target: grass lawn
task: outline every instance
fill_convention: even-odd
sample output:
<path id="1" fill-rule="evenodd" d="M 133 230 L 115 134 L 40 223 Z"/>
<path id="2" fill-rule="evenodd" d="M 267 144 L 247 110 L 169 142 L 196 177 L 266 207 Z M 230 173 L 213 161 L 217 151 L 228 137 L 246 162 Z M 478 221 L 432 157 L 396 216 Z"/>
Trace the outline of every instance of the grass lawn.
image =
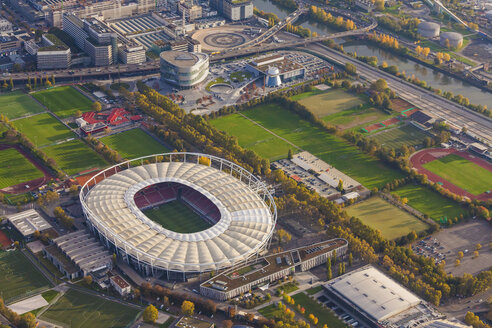
<path id="1" fill-rule="evenodd" d="M 37 146 L 42 146 L 51 144 L 61 140 L 71 138 L 75 136 L 69 129 L 48 113 L 45 113 L 17 120 L 13 122 L 14 126 L 22 133 L 23 133 Z"/>
<path id="2" fill-rule="evenodd" d="M 253 75 L 249 72 L 247 71 L 239 71 L 230 74 L 230 79 L 235 82 L 243 82 L 243 81 L 251 78 L 252 76 Z"/>
<path id="3" fill-rule="evenodd" d="M 20 153 L 16 149 L 11 148 L 3 150 L 0 150 L 0 189 L 36 179 L 44 176 L 44 174 L 39 170 L 28 160 Z"/>
<path id="4" fill-rule="evenodd" d="M 10 252 L 0 252 L 0 291 L 4 300 L 9 301 L 11 298 L 34 292 L 49 286 L 48 280 L 44 277 L 21 251 L 12 251 Z"/>
<path id="5" fill-rule="evenodd" d="M 142 130 L 140 128 L 136 128 L 119 133 L 104 137 L 99 140 L 109 147 L 118 152 L 122 158 L 131 159 L 143 156 L 171 151 L 161 144 Z"/>
<path id="6" fill-rule="evenodd" d="M 438 193 L 423 186 L 411 184 L 406 185 L 398 188 L 391 193 L 396 194 L 402 197 L 408 197 L 408 205 L 423 213 L 429 215 L 434 221 L 439 221 L 441 217 L 447 216 L 449 218 L 459 217 L 460 213 L 466 216 L 466 210 L 462 208 L 456 203 L 451 200 L 446 198 Z"/>
<path id="7" fill-rule="evenodd" d="M 54 113 L 61 118 L 65 118 L 73 116 L 77 110 L 84 112 L 91 110 L 92 103 L 91 100 L 74 88 L 70 86 L 61 86 L 36 92 L 32 94 L 36 99 L 48 108 Z"/>
<path id="8" fill-rule="evenodd" d="M 286 157 L 289 149 L 295 150 L 291 145 L 273 135 L 261 127 L 255 124 L 246 118 L 238 114 L 233 114 L 226 116 L 222 116 L 210 121 L 210 123 L 218 129 L 238 138 L 238 142 L 241 146 L 252 150 L 264 158 L 269 158 L 271 161 L 280 159 Z"/>
<path id="9" fill-rule="evenodd" d="M 43 293 L 42 292 L 42 296 L 48 303 L 52 301 L 52 300 L 60 293 L 55 290 L 50 290 Z"/>
<path id="10" fill-rule="evenodd" d="M 364 104 L 363 100 L 357 96 L 340 89 L 336 89 L 323 92 L 308 92 L 309 96 L 305 97 L 305 94 L 299 94 L 290 98 L 297 101 L 319 117 L 322 117 L 355 107 L 360 104 Z"/>
<path id="11" fill-rule="evenodd" d="M 283 109 L 275 104 L 259 105 L 252 109 L 243 112 L 243 114 L 249 117 L 278 135 L 288 140 L 299 147 L 315 155 L 361 183 L 368 188 L 378 187 L 397 178 L 403 177 L 402 173 L 386 165 L 377 159 L 362 152 L 359 149 L 340 138 L 330 134 L 323 130 L 302 119 L 295 113 Z M 287 151 L 284 156 L 286 157 Z"/>
<path id="12" fill-rule="evenodd" d="M 269 318 L 274 318 L 274 317 L 278 310 L 277 306 L 275 304 L 271 304 L 267 306 L 259 309 L 257 311 L 265 317 L 271 319 Z"/>
<path id="13" fill-rule="evenodd" d="M 206 89 L 208 91 L 210 91 L 210 89 L 213 85 L 218 84 L 224 83 L 226 84 L 230 84 L 228 80 L 226 80 L 222 77 L 219 77 L 211 81 L 207 84 Z"/>
<path id="14" fill-rule="evenodd" d="M 34 114 L 44 111 L 43 107 L 41 106 L 33 99 L 28 95 L 20 91 L 13 91 L 15 92 L 4 93 L 0 94 L 0 114 L 4 114 L 6 116 L 10 119 L 18 118 L 30 114 Z"/>
<path id="15" fill-rule="evenodd" d="M 451 154 L 427 163 L 423 165 L 424 168 L 434 173 L 474 195 L 478 195 L 490 190 L 492 190 L 492 172 L 460 156 L 453 154 Z"/>
<path id="16" fill-rule="evenodd" d="M 343 328 L 347 327 L 345 323 L 336 317 L 335 314 L 312 299 L 305 293 L 301 292 L 292 296 L 296 304 L 299 304 L 306 309 L 305 316 L 307 320 L 309 314 L 313 314 L 315 316 L 319 319 L 318 324 L 312 326 L 322 327 L 326 324 L 329 328 Z"/>
<path id="17" fill-rule="evenodd" d="M 88 146 L 83 142 L 77 139 L 64 143 L 43 148 L 43 150 L 47 155 L 55 160 L 63 171 L 70 175 L 76 174 L 84 170 L 92 168 L 102 168 L 108 165 L 106 161 L 96 153 Z"/>
<path id="18" fill-rule="evenodd" d="M 282 291 L 286 294 L 288 294 L 295 291 L 299 289 L 297 285 L 292 282 L 287 282 L 289 283 L 286 283 L 277 288 L 277 289 Z"/>
<path id="19" fill-rule="evenodd" d="M 427 135 L 417 128 L 412 125 L 408 124 L 397 128 L 388 129 L 374 135 L 371 137 L 379 143 L 385 146 L 391 147 L 397 149 L 404 145 L 411 146 L 422 145 L 423 142 Z"/>
<path id="20" fill-rule="evenodd" d="M 309 295 L 313 295 L 323 290 L 323 288 L 320 284 L 320 286 L 314 287 L 306 290 L 305 292 Z"/>
<path id="21" fill-rule="evenodd" d="M 153 209 L 149 209 L 143 212 L 145 215 L 165 228 L 172 231 L 180 233 L 192 233 L 204 230 L 210 227 L 211 225 L 201 218 L 186 205 L 179 201 L 172 201 Z"/>
<path id="22" fill-rule="evenodd" d="M 348 129 L 353 130 L 358 130 L 364 127 L 372 124 L 381 122 L 394 116 L 395 115 L 389 115 L 380 110 L 374 108 L 369 105 L 366 105 L 361 107 L 358 106 L 325 116 L 322 120 L 333 125 L 335 125 L 344 130 Z"/>
<path id="23" fill-rule="evenodd" d="M 94 296 L 73 290 L 70 290 L 61 297 L 58 301 L 42 314 L 41 319 L 48 321 L 58 322 L 62 323 L 73 328 L 125 327 L 137 316 L 140 311 L 136 309 L 114 302 Z"/>
<path id="24" fill-rule="evenodd" d="M 383 236 L 388 239 L 394 239 L 406 235 L 412 231 L 419 232 L 427 229 L 428 225 L 406 212 L 378 197 L 373 197 L 369 199 L 348 207 L 346 209 L 349 215 L 357 217 L 364 223 L 372 228 L 380 230 Z"/>

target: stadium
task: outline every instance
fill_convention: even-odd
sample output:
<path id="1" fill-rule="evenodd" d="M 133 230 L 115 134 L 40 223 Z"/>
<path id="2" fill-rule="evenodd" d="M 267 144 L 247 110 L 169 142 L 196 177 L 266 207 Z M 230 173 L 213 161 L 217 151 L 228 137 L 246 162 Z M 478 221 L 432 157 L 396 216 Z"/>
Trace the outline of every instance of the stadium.
<path id="1" fill-rule="evenodd" d="M 242 263 L 263 251 L 271 240 L 277 217 L 275 202 L 264 183 L 243 168 L 229 161 L 214 156 L 195 153 L 166 153 L 143 157 L 118 164 L 98 173 L 85 183 L 80 192 L 80 201 L 90 229 L 100 240 L 120 258 L 143 274 L 158 276 L 164 274 L 169 279 L 185 279 L 190 276 L 209 271 L 223 269 Z"/>

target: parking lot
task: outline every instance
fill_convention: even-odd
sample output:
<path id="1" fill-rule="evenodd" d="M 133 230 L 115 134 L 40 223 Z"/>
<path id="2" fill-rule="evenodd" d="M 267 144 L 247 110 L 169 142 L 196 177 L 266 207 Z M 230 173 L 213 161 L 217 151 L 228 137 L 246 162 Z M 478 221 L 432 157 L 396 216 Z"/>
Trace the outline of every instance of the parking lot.
<path id="1" fill-rule="evenodd" d="M 443 259 L 446 263 L 445 268 L 446 272 L 455 276 L 461 276 L 465 273 L 469 273 L 475 275 L 481 271 L 489 268 L 492 261 L 492 251 L 490 244 L 492 241 L 492 227 L 486 222 L 478 219 L 442 230 L 433 236 L 417 242 L 412 245 L 412 249 L 418 254 L 434 258 L 437 263 L 440 263 Z M 479 256 L 475 259 L 473 254 L 478 243 L 482 246 L 479 252 Z M 463 252 L 463 257 L 460 261 L 460 265 L 456 266 L 455 262 L 460 251 Z"/>

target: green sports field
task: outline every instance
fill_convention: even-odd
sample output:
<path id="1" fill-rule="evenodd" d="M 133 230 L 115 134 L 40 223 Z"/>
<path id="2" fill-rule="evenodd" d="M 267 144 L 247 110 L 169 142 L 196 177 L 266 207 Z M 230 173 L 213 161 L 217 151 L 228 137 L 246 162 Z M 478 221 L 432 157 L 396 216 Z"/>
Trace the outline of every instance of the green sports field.
<path id="1" fill-rule="evenodd" d="M 186 205 L 179 201 L 172 201 L 155 208 L 144 211 L 144 214 L 152 220 L 158 223 L 163 227 L 169 230 L 180 233 L 192 233 L 204 230 L 210 227 L 211 225 L 196 214 Z"/>
<path id="2" fill-rule="evenodd" d="M 77 139 L 60 144 L 47 147 L 42 149 L 47 155 L 55 160 L 63 171 L 64 171 L 69 175 L 73 175 L 90 168 L 103 168 L 108 165 L 105 160 L 96 153 L 87 145 L 83 142 Z"/>
<path id="3" fill-rule="evenodd" d="M 347 92 L 341 89 L 333 89 L 321 93 L 319 90 L 308 92 L 297 95 L 291 97 L 291 99 L 297 101 L 319 117 L 323 117 L 327 115 L 333 114 L 347 109 L 352 108 L 365 103 L 362 99 L 355 95 Z"/>
<path id="4" fill-rule="evenodd" d="M 36 268 L 21 251 L 14 251 L 6 252 L 0 251 L 0 291 L 2 296 L 7 302 L 12 298 L 36 292 L 49 287 L 49 281 Z"/>
<path id="5" fill-rule="evenodd" d="M 424 186 L 412 184 L 407 184 L 391 192 L 393 194 L 398 194 L 401 198 L 406 197 L 408 198 L 408 205 L 425 214 L 429 215 L 429 217 L 436 221 L 439 221 L 441 217 L 445 216 L 449 218 L 459 217 L 461 213 L 466 216 L 466 210 L 460 207 L 458 204 L 434 191 L 424 187 Z"/>
<path id="6" fill-rule="evenodd" d="M 309 314 L 313 314 L 319 320 L 317 325 L 313 325 L 313 327 L 318 327 L 320 328 L 326 325 L 331 328 L 346 328 L 347 326 L 344 322 L 337 317 L 334 313 L 318 303 L 318 302 L 311 298 L 304 292 L 301 292 L 292 296 L 294 300 L 297 307 L 298 303 L 300 306 L 305 308 L 305 312 L 304 316 L 307 320 Z"/>
<path id="7" fill-rule="evenodd" d="M 36 99 L 44 105 L 51 111 L 61 118 L 65 118 L 73 116 L 77 110 L 84 112 L 91 110 L 92 103 L 91 100 L 86 97 L 77 90 L 71 86 L 62 86 L 40 91 L 32 94 Z"/>
<path id="8" fill-rule="evenodd" d="M 361 183 L 368 188 L 378 187 L 397 178 L 403 177 L 402 173 L 395 169 L 391 168 L 375 158 L 364 153 L 344 140 L 328 133 L 321 129 L 302 119 L 295 113 L 283 109 L 276 104 L 268 104 L 258 106 L 252 109 L 244 111 L 242 113 L 270 130 L 274 133 L 282 137 L 303 149 L 310 152 Z M 239 140 L 249 135 L 241 130 L 236 130 L 229 132 L 237 136 Z M 233 114 L 229 116 L 234 116 L 239 114 Z M 284 153 L 285 158 L 288 153 Z"/>
<path id="9" fill-rule="evenodd" d="M 169 152 L 169 150 L 142 130 L 138 128 L 119 133 L 104 137 L 99 140 L 109 147 L 118 152 L 122 158 L 131 159 L 147 155 L 156 154 L 158 153 Z"/>
<path id="10" fill-rule="evenodd" d="M 20 91 L 15 91 L 0 95 L 0 114 L 4 114 L 6 116 L 10 119 L 18 118 L 26 115 L 38 113 L 44 111 L 43 107 L 28 95 Z"/>
<path id="11" fill-rule="evenodd" d="M 389 115 L 380 110 L 374 108 L 369 105 L 365 105 L 361 107 L 358 106 L 337 112 L 323 117 L 322 120 L 333 125 L 334 125 L 343 130 L 353 130 L 358 131 L 364 127 L 372 124 L 381 122 L 394 116 L 395 115 Z"/>
<path id="12" fill-rule="evenodd" d="M 289 149 L 295 150 L 293 147 L 283 140 L 273 135 L 261 127 L 255 124 L 246 118 L 238 114 L 219 117 L 211 121 L 211 124 L 221 131 L 224 131 L 231 135 L 235 135 L 238 139 L 238 143 L 243 147 L 250 149 L 254 151 L 261 156 L 265 158 L 269 158 L 271 161 L 280 159 L 286 157 Z"/>
<path id="13" fill-rule="evenodd" d="M 10 148 L 8 149 L 0 150 L 0 189 L 36 179 L 44 176 L 44 174 L 39 170 L 28 160 L 14 148 Z"/>
<path id="14" fill-rule="evenodd" d="M 359 218 L 364 223 L 371 227 L 371 228 L 380 230 L 383 236 L 388 239 L 394 239 L 406 235 L 412 231 L 419 232 L 427 229 L 428 225 L 405 211 L 400 209 L 384 200 L 378 197 L 372 197 L 372 198 L 348 207 L 346 209 L 349 215 Z"/>
<path id="15" fill-rule="evenodd" d="M 76 136 L 69 129 L 48 113 L 45 113 L 13 121 L 14 126 L 38 147 L 52 144 L 58 141 L 74 137 Z"/>
<path id="16" fill-rule="evenodd" d="M 453 154 L 451 154 L 422 165 L 426 169 L 434 173 L 474 195 L 478 195 L 490 190 L 492 190 L 492 172 L 460 156 Z"/>
<path id="17" fill-rule="evenodd" d="M 54 304 L 45 312 L 41 315 L 41 319 L 50 322 L 57 323 L 74 328 L 88 328 L 125 327 L 134 320 L 135 317 L 139 314 L 140 310 L 128 306 L 88 294 L 71 289 L 66 293 Z"/>
<path id="18" fill-rule="evenodd" d="M 392 148 L 397 149 L 403 146 L 403 145 L 410 146 L 422 145 L 423 142 L 427 136 L 426 134 L 419 129 L 413 126 L 408 124 L 400 127 L 386 130 L 376 134 L 371 137 L 381 144 Z"/>

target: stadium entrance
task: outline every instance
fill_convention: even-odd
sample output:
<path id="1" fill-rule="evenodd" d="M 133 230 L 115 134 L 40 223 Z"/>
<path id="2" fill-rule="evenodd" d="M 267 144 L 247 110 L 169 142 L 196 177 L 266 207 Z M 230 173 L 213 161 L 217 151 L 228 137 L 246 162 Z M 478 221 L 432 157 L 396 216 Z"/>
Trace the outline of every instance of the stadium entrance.
<path id="1" fill-rule="evenodd" d="M 146 216 L 153 221 L 159 224 L 164 228 L 179 233 L 193 233 L 205 230 L 216 224 L 220 219 L 220 212 L 216 205 L 209 199 L 205 196 L 191 187 L 175 182 L 167 182 L 151 185 L 137 192 L 134 197 L 135 203 Z"/>

